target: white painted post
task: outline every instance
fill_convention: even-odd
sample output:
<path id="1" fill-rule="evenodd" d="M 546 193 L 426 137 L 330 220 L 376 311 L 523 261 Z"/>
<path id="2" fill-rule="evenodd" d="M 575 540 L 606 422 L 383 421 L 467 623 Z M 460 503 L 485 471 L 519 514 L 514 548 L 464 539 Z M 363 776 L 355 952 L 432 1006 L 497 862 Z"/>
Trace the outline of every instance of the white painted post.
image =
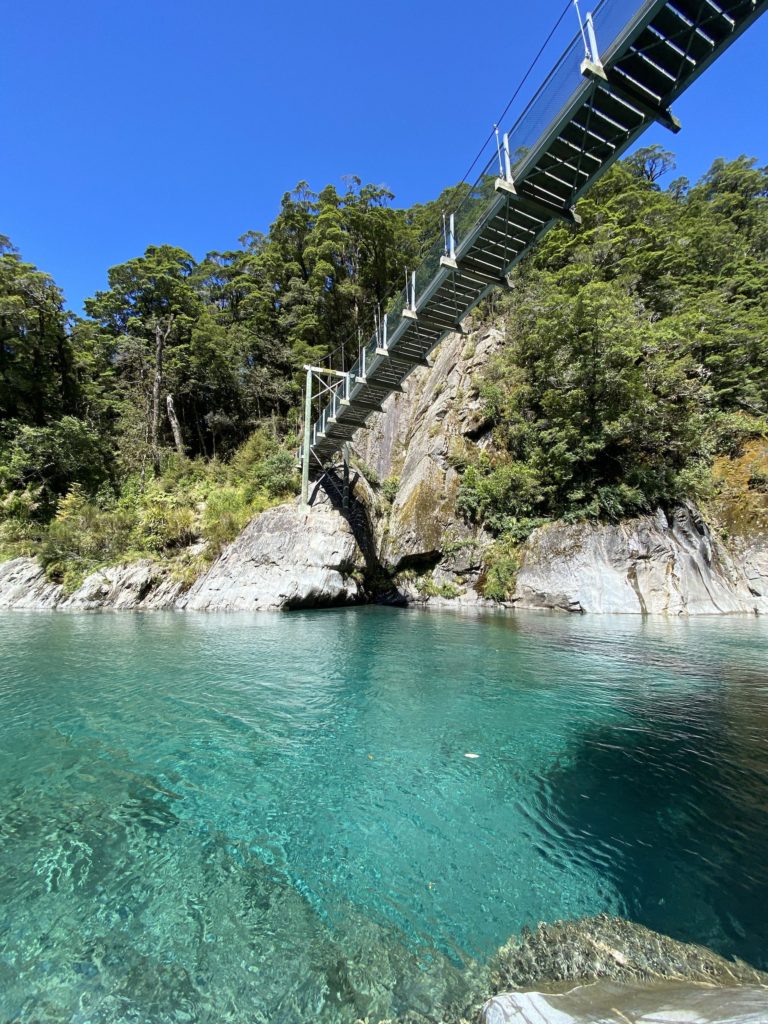
<path id="1" fill-rule="evenodd" d="M 382 347 L 386 350 L 388 349 L 388 315 L 386 312 L 384 315 L 382 327 L 382 339 L 383 343 Z"/>
<path id="2" fill-rule="evenodd" d="M 591 60 L 596 64 L 601 64 L 596 37 L 592 13 L 591 12 L 586 14 L 586 22 L 589 41 L 589 47 L 591 51 Z"/>
<path id="3" fill-rule="evenodd" d="M 503 137 L 504 160 L 505 172 L 505 180 L 511 184 L 513 180 L 512 178 L 511 159 L 510 148 L 509 133 L 505 133 Z"/>
<path id="4" fill-rule="evenodd" d="M 451 260 L 455 260 L 455 214 L 451 212 L 449 220 L 449 257 Z"/>
<path id="5" fill-rule="evenodd" d="M 305 396 L 304 425 L 304 440 L 302 458 L 302 477 L 301 504 L 303 508 L 308 508 L 310 449 L 312 405 L 312 370 L 307 368 Z"/>

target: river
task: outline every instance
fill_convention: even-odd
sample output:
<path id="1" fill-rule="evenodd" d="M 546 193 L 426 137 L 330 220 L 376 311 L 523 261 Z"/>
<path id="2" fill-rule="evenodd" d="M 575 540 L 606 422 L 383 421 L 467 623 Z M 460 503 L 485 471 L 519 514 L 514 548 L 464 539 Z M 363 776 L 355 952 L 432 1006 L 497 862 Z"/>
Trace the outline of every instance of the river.
<path id="1" fill-rule="evenodd" d="M 4 1021 L 69 1022 L 350 1022 L 450 1002 L 465 985 L 482 984 L 483 968 L 499 945 L 525 925 L 607 911 L 766 968 L 768 950 L 768 622 L 749 618 L 682 620 L 546 615 L 467 615 L 369 607 L 308 613 L 245 615 L 8 613 L 0 615 L 0 1016 Z"/>

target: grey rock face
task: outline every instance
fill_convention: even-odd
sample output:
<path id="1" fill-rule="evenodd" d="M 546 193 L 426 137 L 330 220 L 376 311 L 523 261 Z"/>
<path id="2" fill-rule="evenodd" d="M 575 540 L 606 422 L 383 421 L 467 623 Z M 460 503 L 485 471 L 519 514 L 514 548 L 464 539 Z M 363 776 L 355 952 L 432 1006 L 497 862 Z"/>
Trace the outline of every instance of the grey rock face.
<path id="1" fill-rule="evenodd" d="M 233 543 L 228 546 L 212 566 L 177 603 L 177 607 L 195 611 L 270 610 L 337 605 L 356 602 L 362 598 L 362 591 L 353 573 L 364 568 L 363 559 L 349 525 L 342 515 L 326 504 L 317 504 L 306 511 L 292 504 L 270 509 L 253 520 Z"/>
<path id="2" fill-rule="evenodd" d="M 58 606 L 61 610 L 76 611 L 87 611 L 105 608 L 120 610 L 158 610 L 172 608 L 183 589 L 183 584 L 172 579 L 167 570 L 160 568 L 150 560 L 145 559 L 126 565 L 109 567 L 89 575 L 78 589 L 69 597 L 61 601 Z"/>
<path id="3" fill-rule="evenodd" d="M 21 557 L 0 564 L 0 609 L 54 609 L 62 596 L 62 587 L 48 580 L 42 567 L 32 558 Z"/>
<path id="4" fill-rule="evenodd" d="M 369 429 L 357 433 L 354 452 L 365 465 L 371 467 L 380 479 L 397 478 L 399 485 L 391 509 L 380 505 L 372 509 L 378 559 L 387 570 L 395 572 L 413 567 L 433 567 L 433 581 L 461 594 L 450 603 L 475 603 L 479 598 L 474 588 L 483 563 L 479 552 L 491 539 L 480 530 L 469 527 L 455 509 L 460 477 L 456 467 L 467 439 L 482 446 L 487 428 L 474 382 L 482 366 L 501 344 L 502 336 L 498 330 L 483 330 L 468 337 L 460 334 L 447 336 L 435 352 L 433 368 L 415 370 L 404 384 L 405 394 L 389 396 L 382 413 L 371 419 Z M 425 598 L 405 582 L 401 589 L 406 598 L 423 602 Z M 445 599 L 434 595 L 426 599 L 430 603 L 445 603 Z"/>
<path id="5" fill-rule="evenodd" d="M 756 541 L 735 557 L 713 535 L 693 505 L 677 508 L 669 521 L 662 512 L 616 524 L 555 524 L 536 529 L 524 546 L 513 602 L 516 607 L 547 608 L 581 612 L 686 615 L 768 612 L 768 551 Z"/>
<path id="6" fill-rule="evenodd" d="M 172 579 L 167 570 L 146 559 L 134 563 L 106 568 L 89 575 L 77 590 L 67 597 L 61 585 L 49 581 L 39 564 L 32 558 L 18 558 L 0 565 L 0 609 L 89 611 L 103 609 L 138 610 L 155 610 L 172 607 L 182 590 L 182 584 Z"/>

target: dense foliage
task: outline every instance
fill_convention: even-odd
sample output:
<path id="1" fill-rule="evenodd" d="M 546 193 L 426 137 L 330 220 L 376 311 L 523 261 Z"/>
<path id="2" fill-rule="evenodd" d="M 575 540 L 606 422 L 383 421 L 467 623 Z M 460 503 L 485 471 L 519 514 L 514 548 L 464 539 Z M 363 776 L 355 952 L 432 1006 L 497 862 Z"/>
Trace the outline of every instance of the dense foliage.
<path id="1" fill-rule="evenodd" d="M 493 425 L 494 447 L 469 456 L 459 502 L 466 515 L 513 542 L 544 518 L 598 516 L 613 518 L 706 494 L 711 485 L 710 466 L 717 452 L 737 451 L 747 438 L 765 433 L 768 419 L 768 170 L 745 158 L 729 163 L 718 160 L 697 186 L 679 178 L 663 190 L 656 179 L 671 163 L 671 156 L 656 149 L 639 153 L 615 167 L 578 206 L 584 222 L 580 230 L 554 229 L 515 275 L 512 289 L 501 304 L 508 344 L 486 370 L 479 387 Z"/>
<path id="2" fill-rule="evenodd" d="M 285 196 L 268 234 L 244 234 L 239 248 L 197 260 L 179 248 L 162 244 L 108 271 L 108 288 L 87 299 L 85 319 L 67 313 L 60 290 L 0 236 L 0 554 L 37 551 L 54 575 L 72 584 L 97 564 L 145 554 L 173 559 L 185 575 L 199 568 L 193 542 L 202 538 L 208 558 L 257 511 L 295 491 L 292 450 L 298 425 L 301 367 L 306 360 L 347 367 L 370 332 L 376 313 L 435 235 L 455 190 L 424 206 L 399 211 L 386 190 L 351 178 L 341 194 L 332 185 L 315 194 L 304 182 Z M 582 229 L 555 228 L 514 275 L 513 289 L 496 305 L 508 341 L 478 383 L 493 429 L 492 442 L 454 453 L 463 478 L 459 501 L 463 515 L 499 534 L 498 556 L 489 569 L 488 593 L 503 595 L 514 572 L 515 544 L 536 523 L 551 517 L 620 516 L 711 490 L 711 465 L 718 456 L 738 454 L 748 439 L 765 435 L 768 408 L 768 170 L 747 159 L 717 161 L 698 185 L 679 179 L 662 189 L 657 179 L 671 168 L 671 156 L 655 148 L 619 163 L 580 204 Z"/>
<path id="3" fill-rule="evenodd" d="M 314 194 L 304 182 L 285 196 L 268 234 L 246 233 L 238 250 L 209 254 L 198 263 L 187 251 L 168 245 L 150 246 L 144 254 L 109 270 L 108 287 L 85 301 L 86 319 L 66 313 L 62 294 L 49 277 L 21 259 L 7 238 L 0 238 L 0 553 L 38 551 L 54 575 L 76 577 L 100 562 L 143 554 L 171 556 L 197 537 L 205 538 L 209 557 L 260 508 L 295 491 L 293 455 L 303 364 L 308 360 L 344 367 L 357 357 L 359 344 L 371 332 L 375 312 L 415 263 L 439 224 L 439 202 L 405 211 L 394 208 L 388 191 L 351 177 L 341 195 L 332 185 Z"/>

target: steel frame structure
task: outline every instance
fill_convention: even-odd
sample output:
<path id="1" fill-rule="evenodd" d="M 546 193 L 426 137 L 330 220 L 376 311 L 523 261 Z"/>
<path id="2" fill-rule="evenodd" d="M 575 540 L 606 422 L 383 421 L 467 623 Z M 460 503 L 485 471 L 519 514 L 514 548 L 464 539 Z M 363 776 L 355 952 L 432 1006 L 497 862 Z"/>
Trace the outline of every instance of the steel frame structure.
<path id="1" fill-rule="evenodd" d="M 569 84 L 570 64 L 577 53 L 570 96 L 530 146 L 511 154 L 509 132 L 499 153 L 498 174 L 488 167 L 472 192 L 482 212 L 471 220 L 472 202 L 459 209 L 444 232 L 443 252 L 410 276 L 404 293 L 396 298 L 355 365 L 326 388 L 330 399 L 311 424 L 311 374 L 308 370 L 304 444 L 299 453 L 303 469 L 302 502 L 307 502 L 310 463 L 322 466 L 351 439 L 391 394 L 402 390 L 402 383 L 416 366 L 429 365 L 428 355 L 445 335 L 458 330 L 465 315 L 494 288 L 505 285 L 510 271 L 555 222 L 579 223 L 574 204 L 654 121 L 677 133 L 681 127 L 671 110 L 672 103 L 768 8 L 768 0 L 646 0 L 600 54 L 597 43 L 601 13 L 608 12 L 614 0 L 603 0 L 551 73 L 515 126 L 533 121 L 544 102 L 547 87 L 555 74 Z M 463 217 L 469 226 L 457 234 L 455 222 Z M 417 295 L 417 278 L 428 277 Z"/>

